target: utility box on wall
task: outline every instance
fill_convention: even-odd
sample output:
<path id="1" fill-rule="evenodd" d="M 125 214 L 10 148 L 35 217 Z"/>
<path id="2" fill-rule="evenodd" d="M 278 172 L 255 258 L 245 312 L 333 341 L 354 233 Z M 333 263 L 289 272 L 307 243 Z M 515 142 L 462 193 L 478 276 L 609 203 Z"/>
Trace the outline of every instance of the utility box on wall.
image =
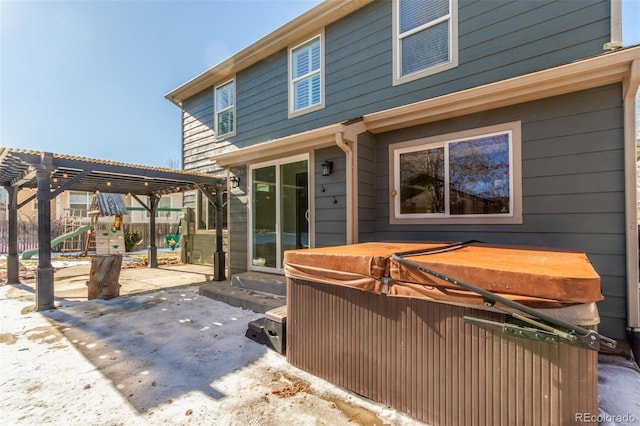
<path id="1" fill-rule="evenodd" d="M 185 207 L 181 209 L 180 241 L 181 249 L 181 261 L 184 263 L 192 263 L 193 259 L 192 255 L 193 245 L 193 236 L 195 232 L 195 216 L 193 208 L 189 207 Z"/>

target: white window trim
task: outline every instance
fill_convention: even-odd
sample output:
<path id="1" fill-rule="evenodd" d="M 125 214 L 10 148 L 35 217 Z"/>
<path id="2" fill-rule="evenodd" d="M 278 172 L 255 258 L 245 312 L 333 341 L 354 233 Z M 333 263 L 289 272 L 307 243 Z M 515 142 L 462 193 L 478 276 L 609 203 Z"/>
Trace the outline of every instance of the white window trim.
<path id="1" fill-rule="evenodd" d="M 71 214 L 72 217 L 89 217 L 88 211 L 92 208 L 91 207 L 92 203 L 94 194 L 84 191 L 69 191 L 69 195 L 67 198 L 67 209 Z M 86 196 L 86 209 L 85 211 L 86 215 L 84 216 L 76 216 L 72 215 L 73 211 L 71 207 L 72 204 L 79 204 L 77 203 L 72 203 L 71 201 L 71 197 L 72 193 L 83 194 Z"/>
<path id="2" fill-rule="evenodd" d="M 521 142 L 521 121 L 515 121 L 506 123 L 447 134 L 413 140 L 389 145 L 389 212 L 390 224 L 522 224 L 522 175 Z M 511 136 L 510 169 L 510 199 L 512 210 L 509 215 L 481 215 L 445 216 L 438 214 L 426 215 L 399 215 L 399 164 L 397 164 L 397 152 L 408 151 L 418 146 L 439 144 L 506 132 L 510 132 Z"/>
<path id="3" fill-rule="evenodd" d="M 218 85 L 214 89 L 214 97 L 213 101 L 214 113 L 214 126 L 215 136 L 216 140 L 231 137 L 236 135 L 237 126 L 236 103 L 237 105 L 236 88 L 237 85 L 235 75 L 233 77 Z M 219 111 L 217 109 L 217 92 L 219 88 L 231 83 L 233 81 L 233 99 L 234 101 L 232 106 Z M 227 110 L 232 110 L 233 118 L 233 131 L 223 134 L 219 134 L 218 118 L 218 114 Z"/>
<path id="4" fill-rule="evenodd" d="M 400 26 L 399 21 L 400 17 L 399 8 L 399 0 L 393 0 L 392 14 L 393 42 L 392 52 L 393 56 L 393 86 L 405 83 L 450 69 L 457 67 L 459 62 L 458 59 L 458 0 L 449 0 L 450 4 L 450 17 L 451 23 L 450 28 L 449 61 L 426 69 L 402 76 L 401 73 L 401 53 L 399 32 Z M 431 21 L 434 22 L 442 20 Z"/>
<path id="5" fill-rule="evenodd" d="M 280 183 L 280 165 L 300 161 L 307 161 L 309 193 L 308 195 L 309 203 L 309 248 L 315 247 L 315 194 L 313 188 L 314 184 L 313 153 L 305 153 L 297 155 L 279 158 L 274 160 L 251 164 L 249 166 L 247 178 L 247 189 L 248 197 L 247 204 L 248 208 L 247 215 L 247 268 L 254 271 L 276 273 L 280 274 L 284 272 L 284 268 L 261 267 L 253 264 L 252 260 L 253 242 L 253 198 L 253 170 L 265 167 L 276 166 L 276 182 Z M 281 223 L 276 223 L 276 246 L 281 248 L 281 234 L 280 236 Z M 276 218 L 281 218 L 281 203 L 278 201 L 276 205 Z M 276 254 L 276 265 L 282 264 L 283 259 L 281 258 L 280 249 Z M 280 185 L 276 185 L 276 197 L 280 201 L 281 194 Z"/>
<path id="6" fill-rule="evenodd" d="M 173 208 L 173 198 L 169 195 L 164 195 L 159 198 L 157 208 L 160 208 L 160 202 L 164 200 L 168 200 L 169 202 L 169 207 L 165 206 L 161 208 Z M 160 214 L 165 212 L 156 211 L 156 219 L 164 219 L 160 216 L 162 215 Z M 150 213 L 149 211 L 145 209 L 144 214 L 144 215 L 146 219 L 150 218 Z M 173 212 L 169 212 L 167 213 L 171 213 Z"/>
<path id="7" fill-rule="evenodd" d="M 209 225 L 207 220 L 209 216 L 209 209 L 213 207 L 209 204 L 210 200 L 203 194 L 198 190 L 195 194 L 195 205 L 194 209 L 195 227 L 195 232 L 201 234 L 215 234 L 216 230 L 215 223 L 213 228 L 208 228 Z M 207 217 L 203 218 L 201 216 L 201 210 L 202 208 L 201 203 L 205 203 L 205 208 L 207 212 Z M 228 210 L 226 219 L 223 214 L 223 233 L 227 231 L 224 222 L 227 221 L 227 228 L 228 226 Z M 222 198 L 224 203 L 223 208 L 223 212 L 225 207 L 227 207 L 228 198 Z M 200 228 L 199 226 L 202 219 L 205 223 L 205 228 Z M 222 197 L 225 197 L 224 193 Z M 228 197 L 228 192 L 226 196 Z M 214 213 L 215 216 L 215 210 Z"/>
<path id="8" fill-rule="evenodd" d="M 288 118 L 292 118 L 325 108 L 325 53 L 324 38 L 325 40 L 324 28 L 320 32 L 310 37 L 306 37 L 304 40 L 289 47 L 288 52 L 287 71 L 288 69 L 288 100 L 289 104 L 288 111 Z M 317 38 L 321 39 L 320 40 L 320 103 L 304 108 L 298 110 L 294 110 L 294 82 L 292 78 L 292 52 L 297 48 Z"/>

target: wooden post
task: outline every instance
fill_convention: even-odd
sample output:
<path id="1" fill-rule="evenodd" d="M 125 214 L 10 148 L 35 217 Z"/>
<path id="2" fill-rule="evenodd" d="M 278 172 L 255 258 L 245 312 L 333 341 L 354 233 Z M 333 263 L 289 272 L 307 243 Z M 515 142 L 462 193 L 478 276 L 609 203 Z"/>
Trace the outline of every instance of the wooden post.
<path id="1" fill-rule="evenodd" d="M 89 280 L 85 283 L 88 287 L 88 299 L 103 299 L 107 300 L 119 296 L 120 289 L 119 278 L 122 262 L 122 255 L 117 254 L 113 255 L 99 255 L 92 257 Z"/>
<path id="2" fill-rule="evenodd" d="M 17 234 L 18 232 L 18 209 L 17 194 L 20 188 L 15 186 L 5 187 L 8 194 L 8 246 L 7 269 L 7 284 L 16 284 L 20 283 L 19 274 L 18 240 Z"/>
<path id="3" fill-rule="evenodd" d="M 225 272 L 225 254 L 223 251 L 223 206 L 222 189 L 218 188 L 217 187 L 215 195 L 215 201 L 214 205 L 215 209 L 216 249 L 214 255 L 214 281 L 223 281 L 226 279 Z"/>
<path id="4" fill-rule="evenodd" d="M 40 163 L 36 167 L 38 212 L 38 262 L 36 280 L 36 310 L 41 311 L 55 309 L 54 300 L 54 271 L 51 262 L 51 221 L 50 202 L 52 198 L 51 194 L 51 173 L 53 169 L 53 153 L 42 153 Z"/>
<path id="5" fill-rule="evenodd" d="M 159 203 L 160 195 L 158 194 L 149 194 L 148 199 L 149 197 L 150 229 L 150 234 L 148 250 L 148 268 L 157 268 L 158 266 L 157 256 L 156 235 L 156 216 L 157 208 Z"/>

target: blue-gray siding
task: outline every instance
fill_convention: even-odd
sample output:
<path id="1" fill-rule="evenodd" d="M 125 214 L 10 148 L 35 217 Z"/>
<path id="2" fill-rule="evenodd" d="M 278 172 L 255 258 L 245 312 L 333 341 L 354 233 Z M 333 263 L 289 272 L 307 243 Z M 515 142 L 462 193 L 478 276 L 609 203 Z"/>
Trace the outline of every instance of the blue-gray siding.
<path id="1" fill-rule="evenodd" d="M 248 193 L 247 182 L 248 184 L 247 166 L 234 167 L 230 170 L 232 174 L 240 179 L 238 188 L 231 189 L 228 199 L 229 206 L 228 210 L 229 218 L 229 248 L 230 256 L 229 267 L 231 275 L 247 271 L 248 259 L 248 218 L 247 213 Z"/>
<path id="2" fill-rule="evenodd" d="M 626 317 L 626 289 L 625 254 L 623 114 L 621 88 L 619 84 L 453 119 L 376 136 L 376 174 L 374 181 L 376 192 L 376 225 L 371 240 L 424 240 L 459 241 L 473 239 L 496 243 L 573 248 L 584 250 L 602 279 L 602 290 L 605 300 L 598 305 L 602 319 L 601 331 L 619 338 L 623 337 Z M 522 173 L 523 225 L 393 225 L 389 224 L 389 163 L 388 146 L 392 143 L 506 122 L 522 120 Z"/>
<path id="3" fill-rule="evenodd" d="M 377 173 L 376 160 L 375 137 L 368 133 L 363 133 L 358 136 L 357 156 L 358 199 L 358 241 L 373 241 L 375 238 L 376 221 L 375 198 L 376 195 L 374 182 Z"/>
<path id="4" fill-rule="evenodd" d="M 571 247 L 585 249 L 601 277 L 605 301 L 599 304 L 603 332 L 622 338 L 626 315 L 623 148 L 621 92 L 616 85 L 458 118 L 381 135 L 360 135 L 358 155 L 359 203 L 359 240 L 450 240 L 479 239 L 492 242 Z M 237 136 L 216 143 L 213 133 L 213 88 L 209 88 L 183 102 L 183 163 L 186 170 L 213 172 L 220 170 L 209 158 L 234 146 L 239 148 L 351 119 L 374 112 L 537 71 L 601 53 L 603 44 L 609 41 L 610 1 L 537 1 L 459 0 L 459 67 L 397 86 L 392 86 L 392 48 L 391 1 L 376 1 L 325 28 L 325 108 L 289 120 L 287 114 L 287 53 L 285 49 L 236 74 L 236 112 Z M 495 124 L 522 119 L 523 225 L 426 226 L 390 225 L 388 214 L 388 144 L 399 141 Z M 346 213 L 344 155 L 337 147 L 315 152 L 316 246 L 343 244 L 346 240 Z M 246 267 L 246 196 L 241 186 L 230 199 L 232 270 Z M 321 162 L 333 158 L 336 172 L 330 177 L 321 177 Z"/>
<path id="5" fill-rule="evenodd" d="M 216 146 L 214 136 L 213 95 L 212 91 L 204 91 L 197 95 L 188 99 L 183 102 L 182 123 L 183 134 L 182 137 L 182 157 L 184 170 L 202 172 L 213 172 L 217 169 L 209 158 L 214 154 Z"/>
<path id="6" fill-rule="evenodd" d="M 365 114 L 445 94 L 566 63 L 602 52 L 602 47 L 609 39 L 609 1 L 462 1 L 459 10 L 459 67 L 398 86 L 392 86 L 392 47 L 391 2 L 377 1 L 330 25 L 325 30 L 326 108 L 291 119 L 287 119 L 287 51 L 283 50 L 237 74 L 237 135 L 227 142 L 241 147 L 322 126 L 355 118 Z M 225 143 L 217 148 L 224 149 Z"/>
<path id="7" fill-rule="evenodd" d="M 345 154 L 338 146 L 316 151 L 314 164 L 315 172 L 315 247 L 320 247 L 346 244 L 346 179 Z M 322 163 L 326 160 L 333 160 L 333 173 L 329 176 L 322 176 Z"/>

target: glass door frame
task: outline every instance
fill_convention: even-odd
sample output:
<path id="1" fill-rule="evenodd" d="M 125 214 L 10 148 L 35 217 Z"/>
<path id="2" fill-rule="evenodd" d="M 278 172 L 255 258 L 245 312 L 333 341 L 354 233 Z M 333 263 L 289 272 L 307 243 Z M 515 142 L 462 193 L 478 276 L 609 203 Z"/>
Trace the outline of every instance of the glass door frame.
<path id="1" fill-rule="evenodd" d="M 247 174 L 248 180 L 247 184 L 249 197 L 247 203 L 247 268 L 252 271 L 284 274 L 284 269 L 282 266 L 283 259 L 281 253 L 282 242 L 281 209 L 281 199 L 282 195 L 281 190 L 281 167 L 286 164 L 302 161 L 307 161 L 307 189 L 308 209 L 309 213 L 308 218 L 308 239 L 309 247 L 315 246 L 314 229 L 313 163 L 310 153 L 306 153 L 248 165 L 250 166 Z M 253 180 L 254 170 L 275 165 L 276 175 L 276 210 L 275 214 L 276 220 L 276 268 L 255 265 L 253 261 L 254 245 L 253 230 L 254 224 L 254 209 L 255 195 L 253 191 Z"/>

